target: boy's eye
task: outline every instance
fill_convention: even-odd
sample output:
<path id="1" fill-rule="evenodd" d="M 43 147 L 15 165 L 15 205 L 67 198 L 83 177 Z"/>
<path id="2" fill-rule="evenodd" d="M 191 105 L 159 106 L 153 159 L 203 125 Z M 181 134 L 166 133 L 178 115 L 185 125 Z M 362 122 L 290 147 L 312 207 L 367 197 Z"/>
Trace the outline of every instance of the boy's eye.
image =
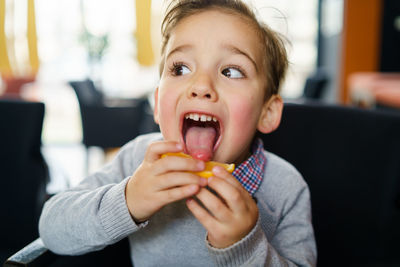
<path id="1" fill-rule="evenodd" d="M 232 67 L 228 67 L 230 68 L 225 68 L 222 72 L 222 74 L 229 78 L 237 79 L 239 78 L 243 78 L 244 76 L 242 72 L 236 68 Z"/>
<path id="2" fill-rule="evenodd" d="M 190 69 L 186 66 L 180 63 L 174 63 L 172 69 L 172 73 L 174 76 L 178 76 L 185 75 L 189 73 L 190 73 Z"/>

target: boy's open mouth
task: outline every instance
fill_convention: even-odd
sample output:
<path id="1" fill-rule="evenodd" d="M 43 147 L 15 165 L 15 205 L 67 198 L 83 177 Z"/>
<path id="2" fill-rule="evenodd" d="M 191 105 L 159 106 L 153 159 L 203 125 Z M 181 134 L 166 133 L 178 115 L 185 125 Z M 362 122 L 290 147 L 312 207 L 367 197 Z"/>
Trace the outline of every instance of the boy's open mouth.
<path id="1" fill-rule="evenodd" d="M 184 115 L 182 127 L 182 134 L 186 149 L 186 153 L 190 154 L 193 157 L 205 161 L 211 160 L 218 143 L 221 131 L 220 123 L 216 117 L 210 115 L 197 113 L 188 113 Z"/>

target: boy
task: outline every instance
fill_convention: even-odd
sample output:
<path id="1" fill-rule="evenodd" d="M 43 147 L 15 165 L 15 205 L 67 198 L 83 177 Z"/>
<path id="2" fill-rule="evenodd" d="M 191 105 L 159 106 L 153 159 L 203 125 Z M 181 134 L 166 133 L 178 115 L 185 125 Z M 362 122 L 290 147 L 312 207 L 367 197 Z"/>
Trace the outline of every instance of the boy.
<path id="1" fill-rule="evenodd" d="M 283 103 L 278 94 L 278 88 L 287 67 L 286 53 L 280 38 L 273 31 L 259 23 L 252 12 L 241 1 L 225 0 L 212 1 L 200 0 L 184 1 L 172 3 L 163 23 L 163 40 L 160 84 L 156 91 L 154 116 L 163 134 L 152 134 L 139 137 L 124 146 L 114 161 L 98 172 L 88 177 L 77 187 L 57 195 L 47 202 L 40 221 L 40 234 L 47 247 L 59 254 L 80 254 L 99 249 L 129 236 L 132 260 L 135 266 L 270 266 L 291 265 L 314 266 L 316 259 L 316 250 L 312 226 L 308 188 L 298 172 L 288 163 L 274 155 L 263 150 L 263 143 L 255 137 L 256 130 L 268 134 L 279 126 Z M 204 161 L 212 160 L 237 165 L 233 175 L 218 166 L 213 169 L 213 176 L 207 180 L 190 172 L 204 170 Z M 189 158 L 173 156 L 161 157 L 164 153 L 182 151 L 193 156 Z"/>

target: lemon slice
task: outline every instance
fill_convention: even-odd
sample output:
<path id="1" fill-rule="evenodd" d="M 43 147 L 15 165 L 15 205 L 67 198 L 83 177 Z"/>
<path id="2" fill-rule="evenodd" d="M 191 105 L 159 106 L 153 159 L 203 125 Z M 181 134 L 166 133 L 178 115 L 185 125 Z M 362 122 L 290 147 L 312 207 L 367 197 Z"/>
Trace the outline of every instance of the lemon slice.
<path id="1" fill-rule="evenodd" d="M 209 162 L 205 162 L 205 168 L 203 171 L 199 172 L 191 172 L 193 173 L 200 176 L 204 178 L 208 178 L 212 176 L 214 176 L 213 175 L 212 171 L 213 167 L 218 166 L 222 167 L 228 171 L 230 173 L 234 172 L 235 164 L 228 164 L 212 161 L 207 161 Z M 179 153 L 167 153 L 162 155 L 161 157 L 163 158 L 167 156 L 177 156 L 182 157 L 191 158 L 191 156 L 183 153 L 181 152 L 177 152 Z"/>

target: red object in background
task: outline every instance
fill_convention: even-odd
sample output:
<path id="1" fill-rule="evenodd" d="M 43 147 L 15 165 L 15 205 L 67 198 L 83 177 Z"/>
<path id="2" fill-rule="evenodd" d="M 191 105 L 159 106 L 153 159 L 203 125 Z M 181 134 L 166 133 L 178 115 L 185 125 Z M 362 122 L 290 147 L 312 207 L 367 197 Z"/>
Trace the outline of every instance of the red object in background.
<path id="1" fill-rule="evenodd" d="M 32 77 L 2 77 L 3 81 L 5 85 L 5 91 L 0 96 L 0 98 L 15 98 L 19 99 L 22 98 L 21 93 L 21 89 L 25 84 L 30 83 L 35 81 L 35 77 L 31 76 Z"/>
<path id="2" fill-rule="evenodd" d="M 349 76 L 348 83 L 352 102 L 362 107 L 368 107 L 377 104 L 384 106 L 400 109 L 400 73 L 391 73 L 369 72 L 357 72 L 359 73 L 354 73 Z"/>

